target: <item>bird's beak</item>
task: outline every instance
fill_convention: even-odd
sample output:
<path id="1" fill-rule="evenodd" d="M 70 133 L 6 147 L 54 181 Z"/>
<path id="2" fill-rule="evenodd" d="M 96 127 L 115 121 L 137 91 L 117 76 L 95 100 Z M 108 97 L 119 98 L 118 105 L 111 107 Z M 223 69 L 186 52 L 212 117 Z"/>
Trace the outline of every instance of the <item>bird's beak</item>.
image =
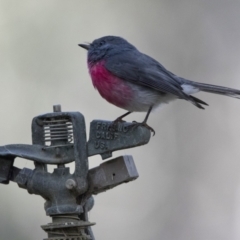
<path id="1" fill-rule="evenodd" d="M 87 50 L 89 50 L 90 46 L 90 44 L 79 44 L 77 45 Z"/>

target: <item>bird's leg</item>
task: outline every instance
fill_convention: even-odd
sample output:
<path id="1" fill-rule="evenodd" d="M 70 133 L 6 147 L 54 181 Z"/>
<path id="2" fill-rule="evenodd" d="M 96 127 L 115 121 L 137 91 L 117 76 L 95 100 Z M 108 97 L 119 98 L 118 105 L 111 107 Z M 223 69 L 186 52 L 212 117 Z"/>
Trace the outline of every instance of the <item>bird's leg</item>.
<path id="1" fill-rule="evenodd" d="M 152 106 L 151 106 L 148 111 L 143 121 L 143 122 L 140 123 L 135 121 L 133 122 L 138 126 L 143 126 L 150 130 L 153 134 L 154 137 L 155 133 L 155 130 L 151 127 L 148 125 L 147 126 L 147 121 L 150 114 L 152 110 Z"/>
<path id="2" fill-rule="evenodd" d="M 142 123 L 146 124 L 149 116 L 152 110 L 152 106 L 151 106 L 148 111 L 143 122 Z"/>
<path id="3" fill-rule="evenodd" d="M 121 123 L 126 122 L 122 119 L 131 113 L 133 112 L 129 111 L 128 112 L 120 116 L 114 120 L 111 124 L 112 127 L 116 128 L 116 127 L 118 123 Z"/>
<path id="4" fill-rule="evenodd" d="M 113 121 L 113 123 L 124 122 L 123 118 L 132 113 L 133 112 L 129 111 L 128 112 L 120 116 Z"/>

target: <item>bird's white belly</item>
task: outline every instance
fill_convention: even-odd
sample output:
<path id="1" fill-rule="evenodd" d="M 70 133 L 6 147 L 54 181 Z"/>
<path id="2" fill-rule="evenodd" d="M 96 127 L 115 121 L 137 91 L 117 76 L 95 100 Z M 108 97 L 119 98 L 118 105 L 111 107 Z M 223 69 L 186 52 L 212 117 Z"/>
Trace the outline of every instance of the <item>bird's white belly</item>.
<path id="1" fill-rule="evenodd" d="M 125 108 L 126 110 L 136 112 L 147 112 L 152 105 L 153 109 L 155 109 L 156 108 L 163 104 L 169 103 L 169 102 L 174 100 L 178 98 L 177 97 L 171 94 L 167 93 L 162 93 L 149 88 L 134 84 L 128 82 L 127 84 L 131 89 L 133 93 L 131 100 L 127 106 Z"/>

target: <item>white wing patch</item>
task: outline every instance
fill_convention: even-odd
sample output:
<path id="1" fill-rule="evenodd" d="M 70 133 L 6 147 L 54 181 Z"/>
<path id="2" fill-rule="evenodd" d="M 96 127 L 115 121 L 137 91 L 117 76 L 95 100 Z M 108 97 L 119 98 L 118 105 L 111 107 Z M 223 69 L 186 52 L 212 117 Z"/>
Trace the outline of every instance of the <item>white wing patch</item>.
<path id="1" fill-rule="evenodd" d="M 199 88 L 193 86 L 188 84 L 182 84 L 181 87 L 183 88 L 183 92 L 186 94 L 190 95 L 196 93 L 200 91 Z"/>

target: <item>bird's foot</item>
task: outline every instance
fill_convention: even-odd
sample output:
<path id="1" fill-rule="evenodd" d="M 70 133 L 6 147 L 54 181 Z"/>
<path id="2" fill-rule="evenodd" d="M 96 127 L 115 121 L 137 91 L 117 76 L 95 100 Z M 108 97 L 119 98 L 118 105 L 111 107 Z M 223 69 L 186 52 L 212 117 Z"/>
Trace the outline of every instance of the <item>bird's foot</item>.
<path id="1" fill-rule="evenodd" d="M 113 121 L 110 123 L 110 128 L 114 129 L 115 130 L 119 128 L 119 124 L 122 125 L 120 124 L 125 122 L 125 121 L 121 119 L 123 118 L 119 117 L 117 118 Z"/>
<path id="2" fill-rule="evenodd" d="M 144 121 L 143 122 L 139 122 L 133 121 L 134 125 L 132 126 L 135 127 L 142 126 L 150 130 L 153 134 L 154 137 L 155 134 L 155 130 L 151 127 Z"/>
<path id="3" fill-rule="evenodd" d="M 115 119 L 115 120 L 111 122 L 110 127 L 116 130 L 117 128 L 118 130 L 118 124 L 121 123 L 127 122 L 123 120 L 121 116 Z"/>
<path id="4" fill-rule="evenodd" d="M 127 122 L 123 120 L 121 116 L 117 118 L 112 122 L 114 124 Z"/>
<path id="5" fill-rule="evenodd" d="M 125 117 L 130 114 L 132 113 L 129 111 L 128 112 L 120 116 L 116 119 L 113 121 L 111 125 L 114 126 L 115 126 L 119 123 L 123 123 L 126 122 L 122 119 Z"/>

